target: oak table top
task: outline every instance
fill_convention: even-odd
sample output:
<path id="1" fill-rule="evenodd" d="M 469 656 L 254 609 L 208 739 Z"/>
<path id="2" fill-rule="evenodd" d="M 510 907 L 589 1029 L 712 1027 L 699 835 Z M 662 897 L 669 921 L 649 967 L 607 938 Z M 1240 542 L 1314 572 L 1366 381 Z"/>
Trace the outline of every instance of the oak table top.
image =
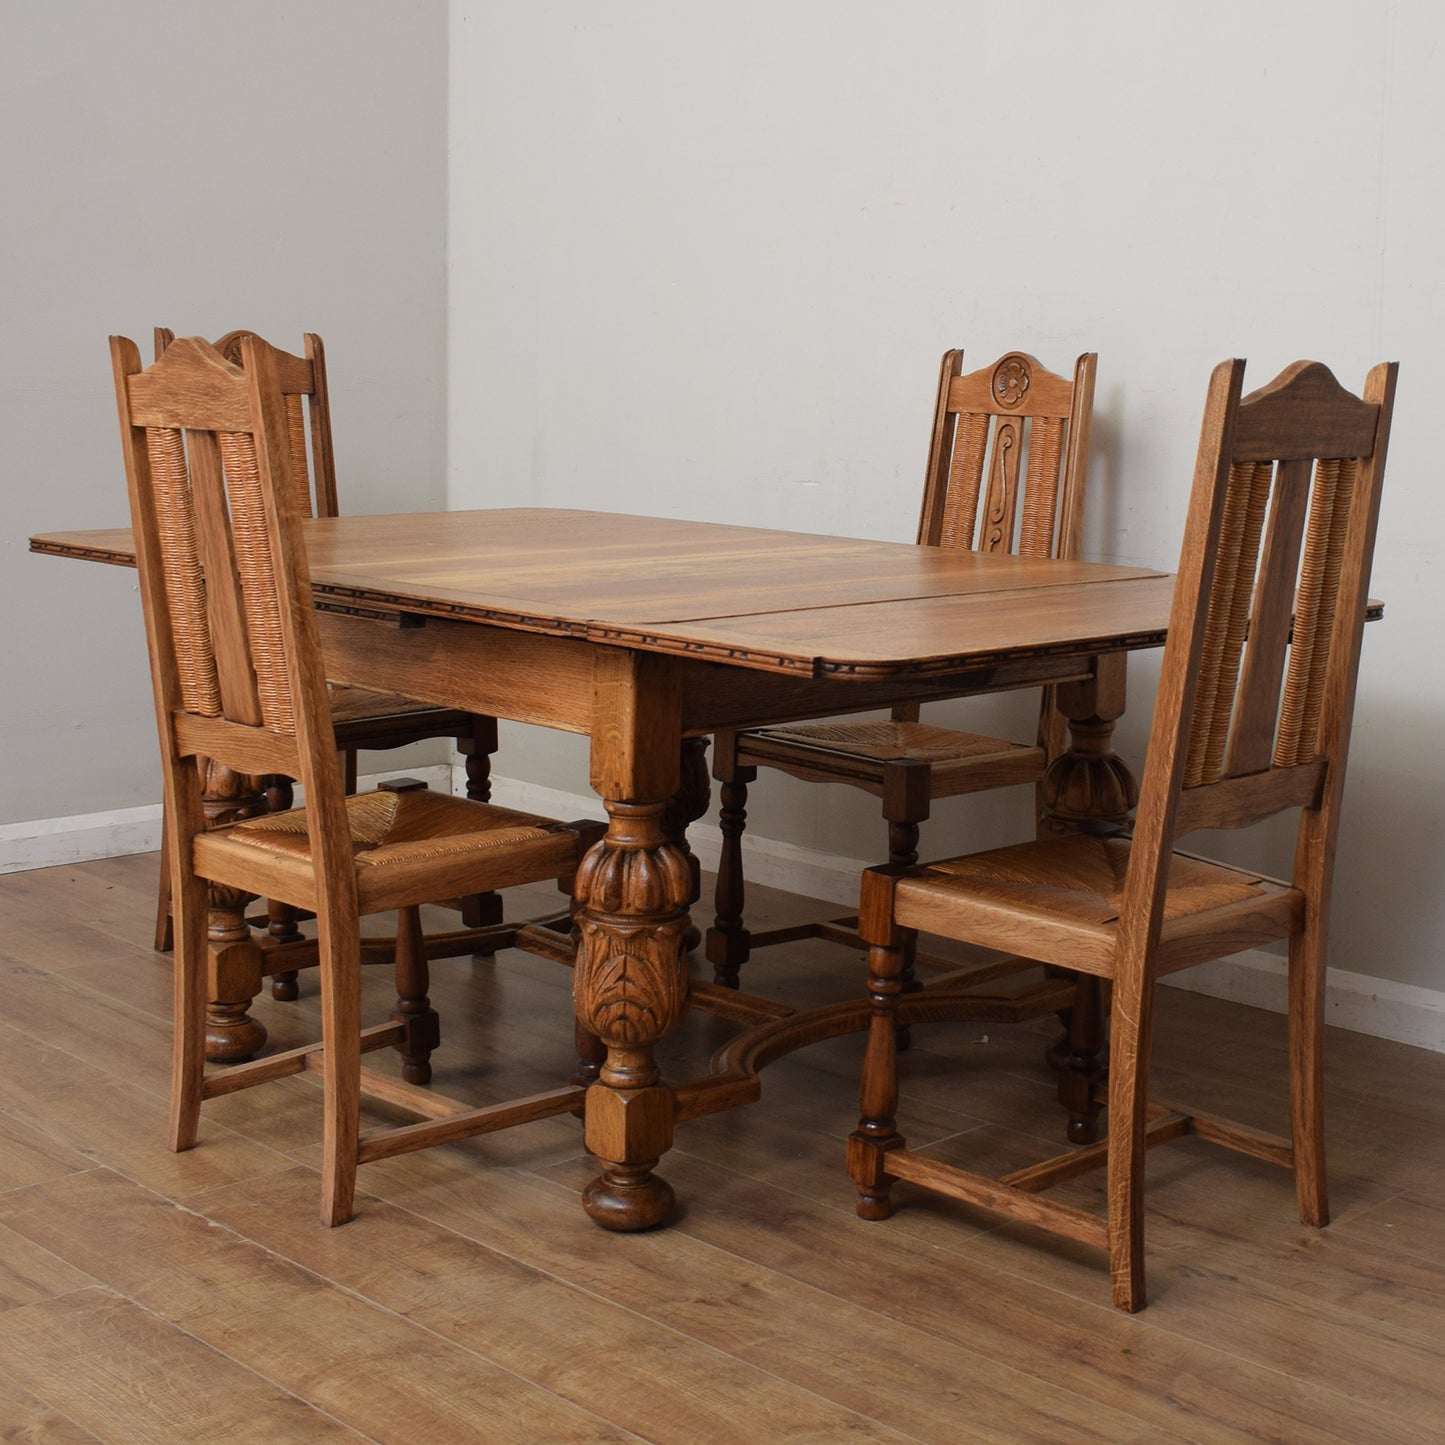
<path id="1" fill-rule="evenodd" d="M 323 608 L 450 618 L 523 631 L 564 635 L 641 651 L 679 654 L 752 669 L 844 678 L 959 671 L 991 661 L 1098 649 L 1157 647 L 1165 633 L 1172 582 L 1159 570 L 977 553 L 681 520 L 567 510 L 499 510 L 321 518 L 305 522 L 315 595 Z M 129 529 L 43 534 L 30 540 L 33 551 L 126 565 L 134 563 Z"/>

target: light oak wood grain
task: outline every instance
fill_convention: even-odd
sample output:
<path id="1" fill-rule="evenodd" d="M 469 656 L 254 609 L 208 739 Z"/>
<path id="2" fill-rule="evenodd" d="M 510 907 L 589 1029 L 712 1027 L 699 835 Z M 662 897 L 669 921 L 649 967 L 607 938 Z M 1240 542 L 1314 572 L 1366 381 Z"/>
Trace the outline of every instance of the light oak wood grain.
<path id="1" fill-rule="evenodd" d="M 4 1372 L 0 1370 L 0 1418 L 6 1421 L 13 1438 L 34 1445 L 99 1445 L 99 1437 L 70 1420 L 60 1412 L 28 1392 L 10 1383 Z"/>
<path id="2" fill-rule="evenodd" d="M 198 1215 L 181 1214 L 117 1179 L 96 1179 L 85 1197 L 90 1209 L 106 1220 L 113 1239 L 135 1245 L 94 1262 L 111 1284 L 203 1340 L 223 1342 L 228 1353 L 349 1422 L 364 1420 L 386 1437 L 403 1428 L 439 1438 L 506 1438 L 513 1431 L 535 1438 L 616 1440 L 627 1433 L 605 1419 L 628 1414 L 654 1439 L 702 1439 L 730 1430 L 767 1429 L 768 1418 L 792 1418 L 804 1438 L 824 1439 L 830 1429 L 884 1442 L 906 1438 L 659 1327 L 452 1233 L 390 1209 L 331 1239 L 310 1226 L 299 1244 L 272 1252 L 279 1239 L 270 1227 L 293 1213 L 302 1186 L 309 1193 L 314 1181 L 293 1177 L 280 1193 L 235 1200 L 234 1216 L 256 1230 L 262 1244 L 228 1226 L 234 1212 L 221 1200 L 214 1218 L 229 1221 L 224 1229 Z M 38 1196 L 6 1216 L 34 1234 L 52 1237 L 66 1229 L 41 1218 L 44 1201 Z M 349 1285 L 319 1293 L 309 1262 L 322 1261 Z M 162 1269 L 141 1245 L 147 1240 L 188 1261 L 186 1270 Z M 584 1394 L 603 1409 L 602 1416 L 566 1402 L 566 1394 Z M 606 1240 L 573 1210 L 570 1220 L 585 1239 Z M 340 1359 L 328 1343 L 342 1337 L 357 1343 Z M 68 1249 L 84 1250 L 84 1242 L 72 1235 Z"/>
<path id="3" fill-rule="evenodd" d="M 539 1188 L 535 1180 L 495 1177 L 485 1197 L 471 1198 L 445 1157 L 435 1156 L 405 1173 L 428 1191 L 430 1217 L 523 1265 L 581 1282 L 593 1297 L 672 1333 L 677 1362 L 665 1379 L 681 1383 L 680 1363 L 692 1357 L 747 1361 L 758 1373 L 745 1401 L 736 1395 L 734 1430 L 769 1429 L 758 1410 L 765 1405 L 793 1420 L 799 1404 L 780 1386 L 779 1373 L 816 1396 L 874 1418 L 910 1436 L 928 1438 L 940 1404 L 950 1402 L 957 1440 L 1051 1441 L 1067 1428 L 1079 1440 L 1126 1440 L 1137 1427 L 1133 1420 L 973 1355 L 945 1347 L 923 1332 L 888 1328 L 871 1312 L 760 1270 L 742 1268 L 734 1257 L 673 1232 L 646 1236 L 640 1249 L 616 1251 L 598 1231 L 577 1227 L 569 1191 Z M 420 1281 L 379 1259 L 433 1258 L 427 1229 L 403 1216 L 394 1223 L 407 1231 L 405 1246 L 339 1260 L 329 1251 L 328 1269 L 339 1270 L 366 1296 L 387 1301 L 410 1317 L 443 1319 L 446 1333 L 468 1330 L 465 1312 L 433 1285 L 421 1304 Z M 287 1245 L 277 1224 L 285 1216 L 274 1196 L 244 1199 L 237 1193 L 235 1208 L 215 1195 L 214 1204 L 232 1226 L 314 1263 L 308 1240 Z M 879 1369 L 910 1369 L 921 1390 L 881 1400 L 851 1363 L 866 1356 Z M 499 1282 L 490 1291 L 492 1318 L 508 1318 L 510 1292 Z M 969 1402 L 986 1400 L 992 1423 L 980 1429 L 968 1424 Z M 708 1382 L 707 1394 L 726 1390 L 740 1378 L 732 1368 Z M 461 1280 L 476 1271 L 444 1267 L 438 1259 L 430 1277 Z M 578 1350 L 564 1350 L 549 1368 L 578 1370 Z M 726 1431 L 725 1413 L 694 1428 Z M 628 1371 L 639 1369 L 647 1357 L 627 1350 Z M 519 1354 L 515 1367 L 530 1374 L 539 1364 Z M 810 1323 L 826 1313 L 826 1335 Z M 578 1319 L 569 1328 L 584 1330 L 590 1321 Z M 641 1328 L 634 1322 L 628 1335 L 635 1340 Z M 645 1421 L 629 1422 L 648 1434 Z"/>
<path id="4" fill-rule="evenodd" d="M 129 1025 L 138 1006 L 163 1021 L 167 964 L 147 950 L 154 855 L 0 878 L 0 912 L 35 949 L 22 1026 L 0 1032 L 0 1121 L 22 1116 L 40 1176 L 0 1188 L 0 1249 L 34 1282 L 33 1249 L 104 1284 L 254 1383 L 256 1367 L 330 1417 L 325 1372 L 292 1358 L 266 1307 L 279 1300 L 305 1320 L 386 1316 L 381 1349 L 346 1356 L 340 1383 L 357 1412 L 344 1423 L 366 1438 L 415 1438 L 395 1403 L 415 1388 L 398 1370 L 449 1379 L 460 1350 L 555 1403 L 535 1415 L 526 1393 L 505 1395 L 505 1419 L 465 1390 L 447 1424 L 472 1435 L 533 1438 L 557 1405 L 581 1412 L 595 1439 L 795 1438 L 1069 1439 L 1068 1420 L 1106 1440 L 1414 1445 L 1445 1432 L 1445 1404 L 1421 1360 L 1445 1327 L 1435 1260 L 1445 1236 L 1435 1199 L 1445 1178 L 1445 1057 L 1333 1030 L 1330 1087 L 1335 1224 L 1325 1233 L 1302 1229 L 1279 1205 L 1279 1172 L 1242 1155 L 1220 1160 L 1198 1139 L 1150 1153 L 1151 1255 L 1158 1304 L 1139 1316 L 1116 1315 L 1100 1300 L 1097 1255 L 961 1205 L 907 1200 L 886 1229 L 856 1221 L 840 1167 L 842 1140 L 856 1116 L 857 1037 L 834 1039 L 771 1066 L 758 1104 L 681 1126 L 669 1171 L 689 1207 L 669 1234 L 618 1237 L 594 1229 L 574 1204 L 595 1171 L 572 1118 L 370 1165 L 363 1179 L 376 1200 L 340 1232 L 311 1223 L 319 1091 L 307 1076 L 214 1102 L 248 1133 L 227 1172 L 205 1170 L 226 1136 L 179 1160 L 156 1145 L 164 1088 L 164 1038 L 148 1033 L 150 1088 L 128 1094 L 118 1075 L 92 1086 L 80 1062 L 96 1016 L 67 1036 L 82 990 Z M 1042 1026 L 919 1026 L 903 1067 L 900 1127 L 935 1155 L 1009 1171 L 1054 1146 L 1056 1119 Z M 542 1087 L 545 1060 L 517 1057 L 493 1026 L 502 1017 L 565 1066 L 571 1054 L 567 972 L 508 951 L 489 964 L 439 964 L 433 994 L 446 1016 L 475 1019 L 437 1065 L 447 1091 L 481 1104 Z M 1159 1002 L 1157 1085 L 1166 1097 L 1198 1098 L 1264 1129 L 1280 1127 L 1285 1056 L 1275 1016 L 1165 988 Z M 88 1329 L 80 1362 L 94 1379 L 116 1373 L 100 1438 L 189 1439 L 185 1404 L 130 1407 L 127 1378 L 148 1379 L 149 1355 L 132 1365 L 130 1337 Z M 85 1440 L 43 1384 L 57 1376 L 50 1355 L 6 1356 L 0 1371 L 0 1418 Z M 861 962 L 855 950 L 813 939 L 772 954 L 780 994 L 823 1003 Z M 691 1077 L 731 1030 L 715 1019 L 693 1016 L 658 1049 L 668 1077 Z M 874 1393 L 849 1412 L 848 1360 L 881 1358 L 900 1380 L 915 1349 L 926 1390 Z M 103 938 L 61 904 L 93 896 L 111 927 L 134 930 L 133 961 L 83 958 Z M 315 1030 L 317 996 L 306 980 L 295 1004 L 262 1001 L 267 1022 L 282 1044 Z M 62 1196 L 51 1152 L 144 1180 Z M 755 890 L 763 921 L 813 917 L 817 902 Z M 1063 1186 L 1059 1196 L 1083 1207 L 1102 1202 L 1102 1182 L 1092 1176 Z M 363 999 L 386 1002 L 386 972 L 367 970 Z M 1356 1398 L 1327 1378 L 1341 1355 Z M 25 920 L 70 919 L 70 940 Z M 126 996 L 123 967 L 153 975 Z M 224 1375 L 223 1405 L 249 1404 Z M 64 1132 L 46 1149 L 32 1142 L 53 1123 Z M 1184 1326 L 1197 1287 L 1203 1324 Z M 49 1098 L 79 1069 L 69 1101 Z"/>
<path id="5" fill-rule="evenodd" d="M 96 1283 L 93 1277 L 74 1267 L 42 1247 L 0 1226 L 0 1312 L 68 1294 L 92 1286 Z"/>
<path id="6" fill-rule="evenodd" d="M 162 1442 L 166 1445 L 211 1438 L 270 1445 L 283 1438 L 352 1443 L 366 1438 L 280 1387 L 261 1378 L 125 1298 L 106 1290 L 94 1289 L 0 1314 L 0 1358 L 34 1384 L 37 1392 L 79 1426 L 105 1441 Z"/>

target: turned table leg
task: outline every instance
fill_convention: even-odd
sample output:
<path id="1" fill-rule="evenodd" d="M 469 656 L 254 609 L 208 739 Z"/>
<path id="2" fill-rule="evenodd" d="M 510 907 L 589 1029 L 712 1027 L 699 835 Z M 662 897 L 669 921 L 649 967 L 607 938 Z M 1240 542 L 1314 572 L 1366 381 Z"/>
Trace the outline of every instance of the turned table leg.
<path id="1" fill-rule="evenodd" d="M 1138 800 L 1138 784 L 1128 765 L 1113 751 L 1112 739 L 1118 718 L 1123 714 L 1126 696 L 1126 654 L 1114 653 L 1100 656 L 1091 677 L 1056 687 L 1055 704 L 1067 722 L 1069 737 L 1067 749 L 1049 765 L 1041 786 L 1042 807 L 1055 832 L 1114 833 L 1126 825 Z"/>

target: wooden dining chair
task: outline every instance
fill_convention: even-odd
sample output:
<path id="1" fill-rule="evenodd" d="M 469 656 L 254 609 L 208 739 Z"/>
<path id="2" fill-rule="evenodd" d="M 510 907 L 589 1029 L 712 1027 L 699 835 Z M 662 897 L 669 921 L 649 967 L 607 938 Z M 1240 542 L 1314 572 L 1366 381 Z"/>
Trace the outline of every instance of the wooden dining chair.
<path id="1" fill-rule="evenodd" d="M 252 335 L 243 335 L 236 366 L 200 337 L 177 340 L 146 370 L 132 341 L 112 337 L 111 348 L 162 753 L 176 932 L 175 1037 L 169 1143 L 177 1151 L 197 1143 L 202 1101 L 305 1070 L 320 1070 L 324 1097 L 322 1220 L 333 1225 L 351 1217 L 357 1164 L 579 1108 L 584 1090 L 572 1085 L 519 1103 L 474 1110 L 360 1066 L 363 1051 L 394 1045 L 411 1079 L 428 1078 L 438 1022 L 427 998 L 427 957 L 417 909 L 424 902 L 530 882 L 573 879 L 586 830 L 477 802 L 418 790 L 347 795 L 318 639 L 287 420 L 286 358 Z M 317 917 L 322 1025 L 321 1043 L 205 1074 L 208 884 L 311 909 Z M 246 774 L 277 774 L 300 780 L 307 806 L 208 829 L 201 794 L 204 759 Z M 398 1004 L 388 1023 L 362 1030 L 360 1019 L 361 915 L 397 909 Z M 423 1121 L 360 1135 L 360 1098 L 363 1092 L 417 1113 Z"/>
<path id="2" fill-rule="evenodd" d="M 737 988 L 740 969 L 754 949 L 813 935 L 858 944 L 854 916 L 765 931 L 749 932 L 743 921 L 745 890 L 741 843 L 746 824 L 747 789 L 761 767 L 775 768 L 806 781 L 842 783 L 879 796 L 888 829 L 889 862 L 916 862 L 919 830 L 937 799 L 1038 781 L 1062 748 L 1067 728 L 1045 688 L 1037 736 L 1025 743 L 923 723 L 918 703 L 895 706 L 888 720 L 817 722 L 721 733 L 715 739 L 713 772 L 721 784 L 720 826 L 723 842 L 716 887 L 716 919 L 705 944 L 718 983 Z M 917 540 L 920 545 L 1041 557 L 1075 558 L 1080 544 L 1096 363 L 1094 352 L 1078 357 L 1072 380 L 1047 370 L 1032 356 L 1014 351 L 983 369 L 962 375 L 963 351 L 952 349 L 943 356 Z"/>
<path id="3" fill-rule="evenodd" d="M 451 738 L 465 759 L 468 798 L 485 802 L 490 798 L 490 758 L 497 748 L 497 720 L 361 687 L 332 687 L 328 693 L 338 746 L 342 753 L 347 792 L 356 791 L 358 752 L 389 750 L 436 738 Z M 295 495 L 303 514 L 330 517 L 339 513 L 324 345 L 319 334 L 305 333 L 301 356 L 277 350 L 279 375 L 286 404 L 286 433 Z M 163 837 L 154 947 L 166 952 L 172 947 L 171 890 Z M 283 944 L 299 938 L 296 910 L 270 899 L 266 924 L 270 937 Z M 470 928 L 481 930 L 501 920 L 495 897 L 462 899 L 463 922 Z M 291 807 L 292 779 L 278 776 L 266 779 L 265 797 L 272 811 Z M 236 329 L 215 342 L 217 351 L 239 364 L 241 338 L 254 332 Z M 273 977 L 273 993 L 280 998 L 295 998 L 294 974 L 284 970 Z M 153 335 L 157 360 L 175 338 L 171 329 L 157 327 Z M 453 945 L 459 953 L 472 947 L 460 930 Z"/>
<path id="4" fill-rule="evenodd" d="M 1394 363 L 1373 368 L 1360 398 L 1344 390 L 1325 366 L 1301 361 L 1241 402 L 1244 361 L 1222 362 L 1211 379 L 1165 655 L 1133 838 L 1080 836 L 1046 839 L 922 866 L 877 868 L 864 874 L 860 925 L 870 947 L 872 1019 L 862 1082 L 860 1123 L 848 1147 L 862 1217 L 887 1217 L 892 1183 L 900 1179 L 1108 1250 L 1116 1306 L 1131 1312 L 1144 1306 L 1143 1180 L 1145 1149 L 1189 1133 L 1294 1170 L 1301 1221 L 1316 1227 L 1328 1222 L 1323 1136 L 1322 1033 L 1329 900 L 1369 576 L 1396 378 Z M 1106 1140 L 997 1180 L 949 1166 L 907 1148 L 894 1120 L 898 1095 L 895 1034 L 903 945 L 917 928 L 1111 980 L 1109 1061 Z M 1289 1137 L 1284 1139 L 1148 1096 L 1151 1022 L 1157 976 L 1281 939 L 1288 939 Z M 1285 882 L 1174 850 L 1177 839 L 1199 829 L 1244 829 L 1288 809 L 1300 813 L 1292 876 Z M 1040 1196 L 1040 1191 L 1103 1164 L 1107 1167 L 1107 1218 Z M 929 1017 L 946 1017 L 946 1002 L 932 998 Z"/>

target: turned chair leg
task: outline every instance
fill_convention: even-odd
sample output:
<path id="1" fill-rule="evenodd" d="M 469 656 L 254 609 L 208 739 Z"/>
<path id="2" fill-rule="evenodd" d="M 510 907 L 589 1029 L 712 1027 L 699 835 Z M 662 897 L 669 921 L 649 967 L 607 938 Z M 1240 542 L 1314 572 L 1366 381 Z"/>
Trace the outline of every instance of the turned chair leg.
<path id="1" fill-rule="evenodd" d="M 491 799 L 491 757 L 499 748 L 497 719 L 478 714 L 472 718 L 470 731 L 455 738 L 457 748 L 464 760 L 466 779 L 466 796 L 473 801 L 485 803 Z M 483 928 L 501 923 L 504 915 L 503 901 L 499 893 L 466 895 L 461 901 L 462 924 L 467 928 Z"/>
<path id="2" fill-rule="evenodd" d="M 756 780 L 757 768 L 738 765 L 736 734 L 720 733 L 715 736 L 713 774 L 721 785 L 719 825 L 722 843 L 715 893 L 715 923 L 706 934 L 706 956 L 715 968 L 714 983 L 735 989 L 739 986 L 739 971 L 750 955 L 750 935 L 743 922 L 745 892 L 741 843 L 746 824 L 747 785 Z"/>
<path id="3" fill-rule="evenodd" d="M 431 1007 L 429 997 L 429 967 L 418 908 L 414 906 L 398 910 L 395 956 L 395 982 L 398 1002 L 390 1017 L 406 1026 L 406 1034 L 395 1046 L 403 1064 L 402 1075 L 406 1082 L 419 1085 L 429 1084 L 432 1076 L 430 1055 L 439 1044 L 439 1016 Z"/>
<path id="4" fill-rule="evenodd" d="M 889 829 L 889 864 L 899 867 L 911 867 L 917 863 L 921 823 L 929 818 L 931 810 L 931 766 L 925 762 L 905 760 L 891 763 L 885 771 L 883 787 L 883 813 Z M 902 944 L 901 993 L 908 994 L 920 991 L 922 987 L 915 974 L 916 950 L 916 932 L 906 931 Z M 911 1028 L 901 1024 L 898 1028 L 898 1048 L 904 1052 L 911 1047 Z"/>
<path id="5" fill-rule="evenodd" d="M 290 905 L 270 898 L 266 903 L 267 935 L 279 945 L 300 941 L 303 936 L 299 927 L 301 911 Z M 268 775 L 265 779 L 264 794 L 268 812 L 288 812 L 294 804 L 294 782 L 283 775 Z M 276 1001 L 293 1002 L 299 997 L 297 970 L 287 970 L 271 975 L 271 995 Z"/>
<path id="6" fill-rule="evenodd" d="M 898 1092 L 897 1058 L 899 1029 L 896 1018 L 897 1002 L 903 991 L 901 978 L 910 930 L 895 930 L 894 945 L 871 945 L 869 955 L 869 995 L 872 1009 L 860 1090 L 860 1123 L 848 1140 L 848 1170 L 857 1187 L 856 1213 L 865 1220 L 887 1219 L 893 1210 L 890 1194 L 892 1181 L 885 1171 L 886 1153 L 904 1146 L 896 1127 Z"/>
<path id="7" fill-rule="evenodd" d="M 303 937 L 299 925 L 299 910 L 277 900 L 267 900 L 267 932 L 272 939 L 281 944 L 298 941 Z M 265 793 L 269 812 L 287 812 L 294 803 L 294 787 L 292 781 L 284 776 L 277 775 L 268 778 Z M 271 982 L 271 996 L 276 1001 L 293 1002 L 299 997 L 297 970 L 287 970 L 273 974 Z"/>
<path id="8" fill-rule="evenodd" d="M 1103 1075 L 1104 1031 L 1104 983 L 1097 976 L 1073 974 L 1076 990 L 1074 1002 L 1067 1014 L 1067 1033 L 1058 1062 L 1058 1101 L 1068 1114 L 1067 1137 L 1070 1143 L 1084 1145 L 1096 1142 L 1099 1111 L 1098 1084 Z"/>

